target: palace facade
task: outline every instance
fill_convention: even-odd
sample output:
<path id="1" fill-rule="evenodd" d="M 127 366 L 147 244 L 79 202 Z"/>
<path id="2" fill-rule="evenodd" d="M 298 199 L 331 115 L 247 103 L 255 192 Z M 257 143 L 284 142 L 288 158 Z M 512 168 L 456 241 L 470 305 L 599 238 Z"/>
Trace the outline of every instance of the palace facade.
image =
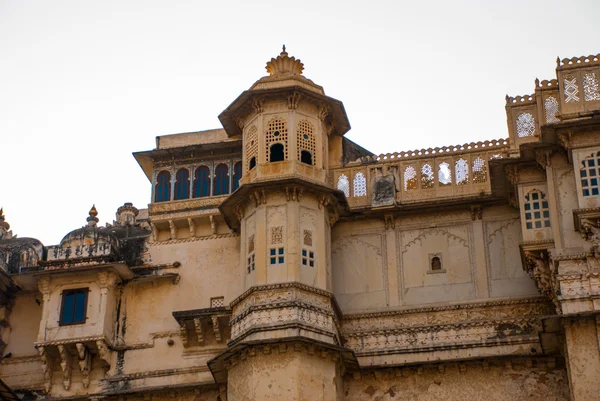
<path id="1" fill-rule="evenodd" d="M 534 94 L 506 98 L 508 138 L 460 145 L 376 155 L 345 138 L 351 126 L 342 103 L 326 95 L 322 87 L 302 75 L 303 64 L 284 50 L 267 63 L 268 76 L 260 78 L 218 115 L 223 128 L 156 137 L 156 149 L 133 153 L 152 186 L 152 199 L 146 210 L 125 202 L 112 223 L 100 227 L 97 209 L 92 207 L 83 226 L 71 231 L 56 245 L 46 245 L 33 238 L 14 236 L 2 210 L 0 217 L 0 400 L 209 401 L 308 400 L 337 401 L 523 400 L 542 401 L 600 401 L 600 55 L 557 60 L 556 79 L 536 81 Z"/>

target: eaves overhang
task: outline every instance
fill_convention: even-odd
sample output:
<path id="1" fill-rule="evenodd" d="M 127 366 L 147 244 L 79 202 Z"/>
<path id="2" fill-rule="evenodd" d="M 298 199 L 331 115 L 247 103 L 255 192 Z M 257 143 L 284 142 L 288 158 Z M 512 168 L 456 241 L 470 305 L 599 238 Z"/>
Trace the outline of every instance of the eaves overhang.
<path id="1" fill-rule="evenodd" d="M 147 177 L 149 181 L 152 181 L 152 174 L 154 167 L 154 161 L 161 159 L 176 159 L 184 157 L 201 157 L 205 155 L 212 157 L 219 153 L 232 152 L 240 152 L 241 156 L 242 146 L 242 140 L 242 138 L 203 144 L 198 144 L 171 148 L 157 149 L 146 151 L 134 152 L 133 155 Z"/>
<path id="2" fill-rule="evenodd" d="M 281 179 L 248 183 L 241 186 L 219 205 L 219 210 L 224 217 L 225 221 L 230 229 L 235 230 L 239 229 L 240 225 L 240 220 L 235 216 L 234 208 L 246 199 L 255 191 L 270 190 L 282 190 L 287 187 L 294 186 L 305 189 L 308 192 L 330 194 L 335 200 L 335 204 L 330 206 L 335 207 L 339 215 L 347 214 L 349 210 L 348 202 L 343 192 L 341 191 L 319 183 L 308 181 L 306 179 L 298 177 L 290 177 Z"/>
<path id="3" fill-rule="evenodd" d="M 253 89 L 242 92 L 218 117 L 225 130 L 230 137 L 234 136 L 241 135 L 242 131 L 236 122 L 236 117 L 240 111 L 244 109 L 253 98 L 264 98 L 282 96 L 292 93 L 300 93 L 303 99 L 309 99 L 319 103 L 324 103 L 330 107 L 334 126 L 334 130 L 332 134 L 342 136 L 349 131 L 351 127 L 343 103 L 338 100 L 322 94 L 317 93 L 298 84 L 279 88 L 263 89 Z"/>

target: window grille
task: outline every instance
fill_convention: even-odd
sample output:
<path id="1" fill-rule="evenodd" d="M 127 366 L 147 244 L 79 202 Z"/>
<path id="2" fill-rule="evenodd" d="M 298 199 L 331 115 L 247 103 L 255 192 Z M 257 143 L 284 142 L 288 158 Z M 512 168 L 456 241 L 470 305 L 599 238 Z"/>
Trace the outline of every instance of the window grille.
<path id="1" fill-rule="evenodd" d="M 576 77 L 572 76 L 564 77 L 563 83 L 564 83 L 563 87 L 564 87 L 563 91 L 565 98 L 565 103 L 574 102 L 579 102 L 579 90 Z"/>
<path id="2" fill-rule="evenodd" d="M 267 125 L 267 129 L 265 133 L 266 147 L 266 155 L 267 160 L 271 161 L 271 146 L 276 143 L 282 144 L 283 148 L 283 160 L 288 160 L 287 137 L 288 137 L 287 126 L 286 122 L 282 120 L 276 119 L 271 119 Z"/>
<path id="3" fill-rule="evenodd" d="M 434 187 L 434 174 L 433 169 L 429 163 L 422 165 L 421 170 L 421 188 L 424 189 L 429 189 Z"/>
<path id="4" fill-rule="evenodd" d="M 485 162 L 482 158 L 478 157 L 473 160 L 472 169 L 473 178 L 472 182 L 475 184 L 480 183 L 485 183 L 487 180 L 487 166 Z"/>
<path id="5" fill-rule="evenodd" d="M 404 190 L 407 191 L 413 190 L 417 189 L 417 174 L 415 168 L 412 166 L 407 166 L 404 172 Z"/>
<path id="6" fill-rule="evenodd" d="M 246 139 L 246 154 L 248 166 L 247 167 L 247 171 L 251 170 L 256 164 L 256 160 L 258 156 L 258 139 L 257 130 L 256 126 L 252 126 L 248 131 Z"/>
<path id="7" fill-rule="evenodd" d="M 595 154 L 593 153 L 582 161 L 583 166 L 580 171 L 582 191 L 584 197 L 592 196 L 596 196 L 600 194 L 600 188 L 599 184 L 600 174 L 600 152 L 596 152 Z"/>
<path id="8" fill-rule="evenodd" d="M 315 259 L 314 252 L 310 250 L 306 249 L 302 249 L 302 264 L 303 266 L 307 266 L 314 267 L 315 265 Z"/>
<path id="9" fill-rule="evenodd" d="M 584 97 L 585 101 L 596 101 L 600 100 L 600 93 L 598 79 L 595 73 L 589 72 L 584 75 L 583 81 Z"/>
<path id="10" fill-rule="evenodd" d="M 269 256 L 270 264 L 271 265 L 283 264 L 285 260 L 284 250 L 283 246 L 279 248 L 272 248 L 271 247 Z"/>
<path id="11" fill-rule="evenodd" d="M 525 112 L 520 114 L 517 118 L 516 123 L 517 136 L 520 138 L 526 137 L 533 136 L 535 132 L 535 120 L 532 114 L 527 112 Z"/>
<path id="12" fill-rule="evenodd" d="M 305 120 L 303 120 L 298 123 L 297 132 L 297 139 L 298 159 L 308 164 L 315 165 L 317 164 L 316 157 L 316 142 L 312 124 Z M 311 156 L 310 160 L 310 164 L 305 152 L 303 155 L 303 151 L 309 152 Z"/>
<path id="13" fill-rule="evenodd" d="M 554 97 L 550 96 L 544 101 L 546 122 L 549 123 L 554 123 L 559 122 L 559 120 L 556 116 L 559 110 L 559 106 L 557 101 Z"/>
<path id="14" fill-rule="evenodd" d="M 549 205 L 544 193 L 538 190 L 533 190 L 526 195 L 524 207 L 526 227 L 528 229 L 538 229 L 551 227 L 550 226 Z"/>
<path id="15" fill-rule="evenodd" d="M 342 191 L 345 195 L 347 197 L 351 196 L 350 195 L 350 186 L 349 181 L 347 176 L 343 174 L 341 174 L 338 179 L 337 185 L 337 189 Z"/>
<path id="16" fill-rule="evenodd" d="M 468 184 L 469 179 L 468 164 L 463 158 L 461 158 L 456 161 L 455 165 L 455 169 L 456 185 L 461 185 Z"/>
<path id="17" fill-rule="evenodd" d="M 354 196 L 366 196 L 367 194 L 366 181 L 365 175 L 361 172 L 357 172 L 353 180 L 353 188 Z"/>
<path id="18" fill-rule="evenodd" d="M 451 185 L 452 181 L 452 176 L 451 169 L 449 163 L 445 162 L 443 162 L 439 164 L 438 169 L 438 180 L 439 186 L 444 186 Z"/>

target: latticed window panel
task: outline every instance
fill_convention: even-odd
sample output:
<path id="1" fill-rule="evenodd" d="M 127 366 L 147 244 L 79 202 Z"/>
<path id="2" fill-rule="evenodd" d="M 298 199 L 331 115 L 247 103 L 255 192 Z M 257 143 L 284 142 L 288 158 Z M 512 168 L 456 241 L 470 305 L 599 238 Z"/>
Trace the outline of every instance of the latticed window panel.
<path id="1" fill-rule="evenodd" d="M 266 150 L 267 160 L 270 160 L 270 148 L 272 144 L 276 143 L 280 143 L 283 145 L 284 153 L 284 160 L 288 160 L 288 148 L 287 144 L 288 138 L 287 123 L 283 120 L 273 119 L 268 122 L 267 127 L 265 134 L 266 146 Z"/>
<path id="2" fill-rule="evenodd" d="M 596 152 L 591 155 L 582 161 L 583 166 L 580 170 L 581 182 L 583 196 L 596 196 L 600 194 L 600 188 L 599 184 L 600 174 L 600 152 Z"/>
<path id="3" fill-rule="evenodd" d="M 516 122 L 517 136 L 520 138 L 531 136 L 533 136 L 535 132 L 535 122 L 534 118 L 532 114 L 527 112 L 525 112 L 520 114 L 517 118 Z"/>
<path id="4" fill-rule="evenodd" d="M 526 195 L 524 207 L 525 211 L 525 220 L 527 229 L 538 229 L 550 227 L 550 218 L 549 205 L 544 193 L 538 190 L 533 190 Z"/>
<path id="5" fill-rule="evenodd" d="M 565 98 L 565 103 L 574 102 L 579 102 L 579 90 L 576 77 L 572 76 L 569 76 L 564 78 L 563 82 L 564 86 L 563 90 Z"/>
<path id="6" fill-rule="evenodd" d="M 313 125 L 309 121 L 303 120 L 298 123 L 297 130 L 297 144 L 298 160 L 301 160 L 301 152 L 304 150 L 310 152 L 312 156 L 312 164 L 315 165 L 317 164 L 316 157 L 316 143 L 315 136 L 313 130 Z"/>
<path id="7" fill-rule="evenodd" d="M 559 120 L 556 116 L 559 110 L 559 105 L 557 101 L 554 97 L 551 96 L 547 98 L 546 99 L 544 103 L 546 122 L 549 123 L 554 123 L 559 122 Z"/>
<path id="8" fill-rule="evenodd" d="M 417 173 L 414 167 L 412 166 L 408 166 L 404 171 L 404 189 L 405 191 L 416 190 L 417 188 Z"/>
<path id="9" fill-rule="evenodd" d="M 258 158 L 258 131 L 256 126 L 252 126 L 248 131 L 246 139 L 246 151 L 247 161 L 246 170 L 249 171 L 250 169 L 250 162 L 253 157 Z"/>
<path id="10" fill-rule="evenodd" d="M 433 169 L 430 164 L 424 164 L 421 168 L 421 188 L 424 189 L 429 189 L 434 187 L 434 174 Z"/>
<path id="11" fill-rule="evenodd" d="M 600 92 L 598 79 L 595 73 L 589 72 L 584 75 L 583 81 L 584 97 L 585 101 L 596 101 L 600 100 Z"/>
<path id="12" fill-rule="evenodd" d="M 468 164 L 466 160 L 465 160 L 461 158 L 456 161 L 455 166 L 455 171 L 456 183 L 457 185 L 461 185 L 468 184 L 469 180 Z"/>
<path id="13" fill-rule="evenodd" d="M 348 178 L 345 174 L 341 174 L 338 179 L 337 184 L 337 189 L 342 191 L 345 195 L 347 197 L 351 196 L 350 195 L 350 186 Z"/>
<path id="14" fill-rule="evenodd" d="M 452 174 L 450 166 L 450 164 L 446 162 L 441 162 L 438 166 L 438 180 L 439 186 L 447 186 L 452 184 Z"/>
<path id="15" fill-rule="evenodd" d="M 477 183 L 485 183 L 487 180 L 487 166 L 485 161 L 482 158 L 478 157 L 473 160 L 472 167 L 472 182 L 476 184 Z"/>
<path id="16" fill-rule="evenodd" d="M 367 196 L 366 179 L 362 172 L 357 172 L 353 180 L 353 195 L 358 197 L 359 196 Z"/>
<path id="17" fill-rule="evenodd" d="M 211 308 L 222 307 L 226 306 L 225 305 L 224 302 L 224 297 L 219 297 L 215 298 L 211 298 Z"/>

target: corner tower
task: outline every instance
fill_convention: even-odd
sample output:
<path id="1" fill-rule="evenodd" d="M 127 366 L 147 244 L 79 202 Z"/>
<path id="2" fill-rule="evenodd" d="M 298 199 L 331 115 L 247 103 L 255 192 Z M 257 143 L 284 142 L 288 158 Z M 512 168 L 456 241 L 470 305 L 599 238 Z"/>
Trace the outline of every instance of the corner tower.
<path id="1" fill-rule="evenodd" d="M 350 126 L 342 103 L 325 95 L 323 88 L 303 76 L 303 63 L 288 55 L 284 48 L 280 55 L 266 63 L 269 75 L 260 79 L 238 97 L 219 117 L 228 135 L 243 137 L 243 172 L 239 188 L 219 207 L 229 227 L 240 232 L 240 265 L 243 293 L 232 302 L 231 337 L 228 350 L 210 362 L 210 367 L 217 381 L 228 381 L 228 400 L 247 399 L 321 399 L 308 392 L 314 386 L 325 389 L 326 399 L 334 399 L 341 379 L 342 360 L 351 357 L 341 346 L 338 330 L 339 311 L 332 293 L 331 272 L 331 227 L 347 207 L 347 202 L 342 192 L 333 187 L 328 170 L 342 136 L 349 130 Z"/>

